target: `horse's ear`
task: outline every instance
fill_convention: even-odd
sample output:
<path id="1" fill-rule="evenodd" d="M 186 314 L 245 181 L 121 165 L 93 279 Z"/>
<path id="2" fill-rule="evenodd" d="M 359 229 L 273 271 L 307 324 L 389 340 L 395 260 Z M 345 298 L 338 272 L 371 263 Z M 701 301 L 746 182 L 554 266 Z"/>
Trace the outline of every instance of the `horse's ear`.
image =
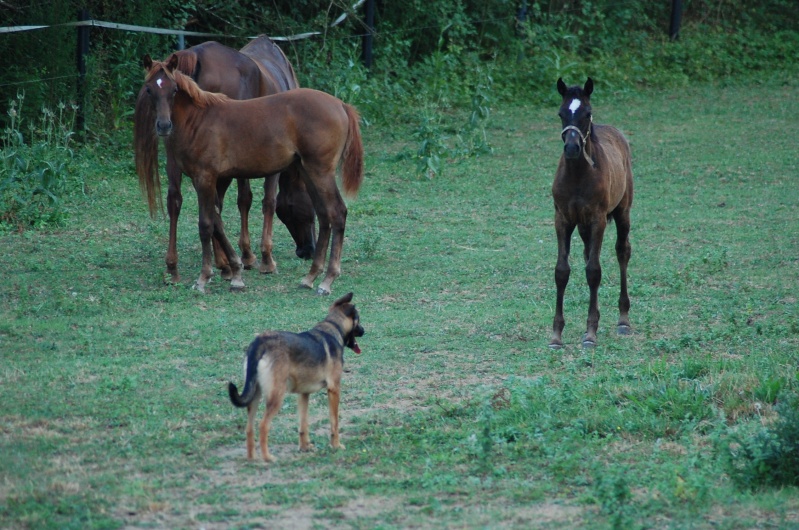
<path id="1" fill-rule="evenodd" d="M 593 90 L 593 80 L 589 77 L 588 77 L 583 89 L 584 92 L 586 96 L 590 96 Z"/>
<path id="2" fill-rule="evenodd" d="M 142 58 L 142 66 L 148 71 L 151 69 L 153 62 L 149 54 L 145 54 Z"/>
<path id="3" fill-rule="evenodd" d="M 177 55 L 173 53 L 167 60 L 166 65 L 167 69 L 171 72 L 176 70 L 178 66 L 178 59 Z"/>
<path id="4" fill-rule="evenodd" d="M 557 82 L 557 86 L 558 92 L 562 95 L 560 96 L 565 96 L 567 89 L 567 85 L 563 82 L 562 78 L 559 78 Z"/>

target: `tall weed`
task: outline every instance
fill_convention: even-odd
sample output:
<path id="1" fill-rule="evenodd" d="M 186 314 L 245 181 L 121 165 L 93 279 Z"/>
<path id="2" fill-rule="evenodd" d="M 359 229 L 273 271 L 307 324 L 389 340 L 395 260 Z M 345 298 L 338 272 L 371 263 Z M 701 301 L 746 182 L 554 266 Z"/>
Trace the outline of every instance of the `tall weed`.
<path id="1" fill-rule="evenodd" d="M 41 228 L 62 225 L 68 215 L 62 201 L 63 195 L 67 193 L 71 162 L 74 156 L 71 148 L 76 107 L 61 103 L 56 111 L 43 107 L 38 121 L 27 122 L 28 141 L 23 133 L 25 120 L 23 116 L 24 93 L 20 92 L 9 104 L 8 123 L 3 133 L 0 166 L 0 232 L 19 231 L 29 228 Z"/>

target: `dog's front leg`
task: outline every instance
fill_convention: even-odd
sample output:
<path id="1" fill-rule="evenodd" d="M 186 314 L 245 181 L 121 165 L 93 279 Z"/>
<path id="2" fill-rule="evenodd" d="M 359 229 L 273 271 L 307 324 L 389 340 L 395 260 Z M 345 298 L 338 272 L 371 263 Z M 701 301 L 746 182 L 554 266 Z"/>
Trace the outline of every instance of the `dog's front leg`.
<path id="1" fill-rule="evenodd" d="M 335 449 L 345 449 L 344 445 L 340 444 L 339 436 L 338 413 L 340 397 L 340 391 L 338 386 L 328 388 L 328 396 L 331 430 L 331 447 Z"/>
<path id="2" fill-rule="evenodd" d="M 309 427 L 308 416 L 309 400 L 310 394 L 306 393 L 303 393 L 298 396 L 299 432 L 299 447 L 300 451 L 309 451 L 313 449 L 313 445 L 310 441 L 309 434 Z"/>

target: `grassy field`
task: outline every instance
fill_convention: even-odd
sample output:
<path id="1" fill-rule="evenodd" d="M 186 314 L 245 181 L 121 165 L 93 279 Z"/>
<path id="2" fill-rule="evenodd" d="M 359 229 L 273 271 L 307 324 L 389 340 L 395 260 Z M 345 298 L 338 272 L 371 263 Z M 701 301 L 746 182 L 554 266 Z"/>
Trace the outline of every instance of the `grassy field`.
<path id="1" fill-rule="evenodd" d="M 578 242 L 573 246 L 573 272 L 565 303 L 564 350 L 548 349 L 555 300 L 554 271 L 556 249 L 550 184 L 561 148 L 557 106 L 495 108 L 488 130 L 493 156 L 443 162 L 443 172 L 432 179 L 418 176 L 408 154 L 417 151 L 408 129 L 365 128 L 367 176 L 358 198 L 350 201 L 342 277 L 333 285 L 333 296 L 353 290 L 366 332 L 360 357 L 347 350 L 341 412 L 343 452 L 330 451 L 325 395 L 311 399 L 312 454 L 297 452 L 296 398 L 290 396 L 273 425 L 271 448 L 280 461 L 269 466 L 245 459 L 244 412 L 231 406 L 225 390 L 229 379 L 241 386 L 243 350 L 257 333 L 267 329 L 305 330 L 321 319 L 332 301 L 296 287 L 310 264 L 296 259 L 287 230 L 276 228 L 278 274 L 245 273 L 246 291 L 232 294 L 217 276 L 204 296 L 189 288 L 201 269 L 194 194 L 187 181 L 179 237 L 182 285 L 163 284 L 167 222 L 148 218 L 130 157 L 119 160 L 98 149 L 84 169 L 88 193 L 74 204 L 70 225 L 62 230 L 1 236 L 3 280 L 0 286 L 0 528 L 726 528 L 799 528 L 799 492 L 794 487 L 740 487 L 755 475 L 737 449 L 780 421 L 778 405 L 799 389 L 799 148 L 799 86 L 700 87 L 681 91 L 614 95 L 599 86 L 593 97 L 595 121 L 619 126 L 632 142 L 635 178 L 630 275 L 632 337 L 616 337 L 618 277 L 610 229 L 604 250 L 599 343 L 595 349 L 581 349 L 588 298 Z M 231 200 L 224 215 L 231 240 L 239 234 Z"/>

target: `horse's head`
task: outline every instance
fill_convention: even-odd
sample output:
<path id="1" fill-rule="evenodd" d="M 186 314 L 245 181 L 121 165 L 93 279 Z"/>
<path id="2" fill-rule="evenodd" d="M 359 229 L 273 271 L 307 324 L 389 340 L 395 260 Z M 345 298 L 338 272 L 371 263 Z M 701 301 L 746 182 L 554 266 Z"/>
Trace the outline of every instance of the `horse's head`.
<path id="1" fill-rule="evenodd" d="M 567 159 L 576 159 L 581 155 L 590 136 L 592 119 L 590 97 L 593 90 L 593 80 L 589 77 L 582 88 L 578 86 L 567 87 L 561 78 L 558 79 L 557 88 L 563 99 L 559 112 L 563 127 L 561 135 L 564 142 L 564 154 Z"/>
<path id="2" fill-rule="evenodd" d="M 174 72 L 177 67 L 178 57 L 173 53 L 165 62 L 153 61 L 148 54 L 143 59 L 143 65 L 146 71 L 145 83 L 143 89 L 155 109 L 156 117 L 155 123 L 156 131 L 159 136 L 168 136 L 172 130 L 171 116 L 175 95 L 178 91 L 178 86 L 175 80 Z"/>

